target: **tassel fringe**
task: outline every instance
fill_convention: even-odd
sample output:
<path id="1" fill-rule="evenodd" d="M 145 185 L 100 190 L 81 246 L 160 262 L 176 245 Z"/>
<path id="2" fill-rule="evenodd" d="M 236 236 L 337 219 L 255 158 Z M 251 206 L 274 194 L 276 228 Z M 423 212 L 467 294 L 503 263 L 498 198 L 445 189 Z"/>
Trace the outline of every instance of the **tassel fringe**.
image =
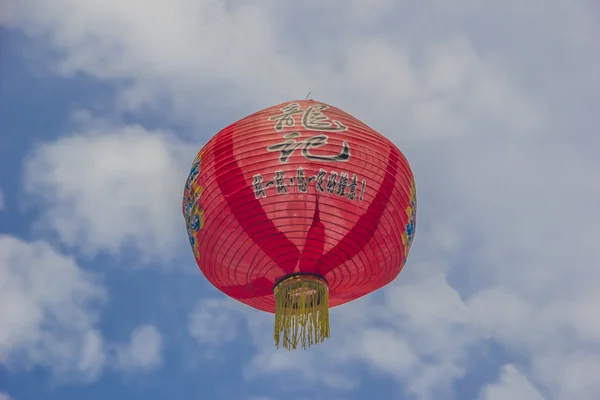
<path id="1" fill-rule="evenodd" d="M 305 349 L 310 346 L 324 341 L 330 335 L 329 322 L 328 287 L 324 280 L 314 276 L 306 275 L 298 275 L 283 280 L 276 285 L 274 291 L 276 303 L 274 334 L 275 345 L 278 349 L 280 345 L 289 350 L 295 349 L 300 346 Z"/>

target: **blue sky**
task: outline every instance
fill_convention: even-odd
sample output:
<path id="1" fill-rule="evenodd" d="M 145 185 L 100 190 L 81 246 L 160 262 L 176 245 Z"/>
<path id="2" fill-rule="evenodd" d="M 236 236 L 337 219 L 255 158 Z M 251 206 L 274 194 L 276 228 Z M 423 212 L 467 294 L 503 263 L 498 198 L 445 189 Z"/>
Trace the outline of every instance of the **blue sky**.
<path id="1" fill-rule="evenodd" d="M 600 109 L 600 8 L 591 1 L 466 2 L 370 0 L 289 3 L 274 1 L 199 0 L 137 1 L 7 0 L 0 21 L 0 400 L 142 398 L 267 400 L 340 399 L 595 400 L 600 392 L 600 321 L 597 317 L 600 288 L 599 137 Z M 195 266 L 180 210 L 182 188 L 196 151 L 221 128 L 250 113 L 273 104 L 305 97 L 309 91 L 314 98 L 347 110 L 394 141 L 410 161 L 416 177 L 419 200 L 418 231 L 406 268 L 395 282 L 377 293 L 332 310 L 332 339 L 307 351 L 276 351 L 272 341 L 272 318 L 231 300 L 209 285 Z"/>

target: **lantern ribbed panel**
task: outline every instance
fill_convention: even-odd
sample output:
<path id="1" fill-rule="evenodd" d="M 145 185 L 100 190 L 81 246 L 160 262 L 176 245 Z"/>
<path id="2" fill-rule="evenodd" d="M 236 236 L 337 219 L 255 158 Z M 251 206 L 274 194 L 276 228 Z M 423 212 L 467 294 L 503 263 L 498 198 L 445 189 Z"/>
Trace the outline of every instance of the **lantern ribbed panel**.
<path id="1" fill-rule="evenodd" d="M 403 268 L 413 238 L 416 220 L 416 196 L 413 176 L 407 161 L 394 144 L 352 116 L 334 107 L 309 100 L 284 103 L 255 113 L 223 129 L 206 144 L 195 160 L 185 189 L 183 207 L 191 243 L 198 266 L 213 285 L 226 294 L 252 307 L 269 312 L 275 312 L 274 285 L 284 277 L 298 273 L 312 274 L 325 278 L 329 287 L 329 306 L 333 307 L 363 296 L 391 282 Z M 278 126 L 278 117 L 286 112 L 293 113 Z M 302 172 L 307 184 L 305 192 L 302 177 Z M 286 141 L 287 148 L 276 147 Z"/>

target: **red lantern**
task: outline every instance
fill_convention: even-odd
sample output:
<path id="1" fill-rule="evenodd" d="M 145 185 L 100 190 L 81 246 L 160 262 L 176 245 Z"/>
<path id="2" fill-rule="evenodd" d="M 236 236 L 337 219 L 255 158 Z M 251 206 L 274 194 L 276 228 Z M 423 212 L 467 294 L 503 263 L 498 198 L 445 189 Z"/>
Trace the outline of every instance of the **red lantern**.
<path id="1" fill-rule="evenodd" d="M 190 240 L 197 263 L 207 279 L 222 292 L 254 308 L 275 314 L 275 343 L 289 349 L 320 342 L 329 336 L 329 307 L 340 305 L 379 289 L 394 280 L 404 266 L 414 237 L 416 218 L 416 198 L 414 178 L 407 160 L 393 143 L 357 119 L 337 108 L 309 99 L 280 104 L 252 114 L 225 128 L 212 138 L 197 155 L 185 186 L 183 209 Z"/>

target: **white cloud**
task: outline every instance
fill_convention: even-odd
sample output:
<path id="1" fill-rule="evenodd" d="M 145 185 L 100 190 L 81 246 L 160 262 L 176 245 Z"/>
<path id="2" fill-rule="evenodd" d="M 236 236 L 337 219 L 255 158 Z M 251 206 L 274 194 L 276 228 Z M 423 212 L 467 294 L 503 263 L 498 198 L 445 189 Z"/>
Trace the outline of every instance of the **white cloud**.
<path id="1" fill-rule="evenodd" d="M 61 75 L 83 72 L 105 82 L 128 82 L 119 93 L 119 107 L 138 109 L 144 104 L 175 119 L 223 124 L 249 111 L 312 91 L 315 98 L 336 104 L 385 133 L 403 148 L 414 167 L 419 189 L 419 231 L 407 269 L 381 296 L 369 297 L 333 311 L 332 339 L 314 351 L 289 354 L 272 350 L 270 318 L 248 311 L 247 324 L 259 352 L 247 368 L 248 377 L 293 371 L 305 378 L 340 388 L 360 382 L 347 364 L 354 359 L 368 365 L 372 372 L 394 377 L 421 399 L 449 396 L 451 384 L 467 373 L 468 348 L 486 338 L 496 341 L 526 366 L 505 367 L 500 383 L 487 387 L 485 396 L 496 396 L 510 390 L 529 396 L 531 383 L 558 399 L 592 399 L 600 390 L 591 368 L 598 363 L 600 332 L 593 306 L 598 301 L 600 216 L 596 211 L 600 193 L 597 183 L 599 137 L 592 130 L 600 121 L 588 111 L 599 107 L 600 80 L 593 78 L 600 66 L 596 40 L 600 32 L 584 2 L 552 3 L 535 0 L 490 4 L 469 1 L 460 5 L 434 0 L 413 3 L 380 1 L 367 11 L 366 2 L 327 3 L 310 0 L 290 7 L 274 0 L 246 6 L 234 1 L 164 1 L 150 7 L 139 2 L 58 0 L 42 5 L 32 0 L 15 2 L 5 21 L 34 35 L 45 35 L 48 45 L 62 54 L 57 67 Z M 83 247 L 89 252 L 108 251 L 116 255 L 128 241 L 147 254 L 172 254 L 180 240 L 179 188 L 172 190 L 170 182 L 184 182 L 189 156 L 181 168 L 171 166 L 178 141 L 148 134 L 138 127 L 127 127 L 122 137 L 107 129 L 43 146 L 29 164 L 30 191 L 51 199 L 44 222 L 64 243 Z M 190 317 L 190 333 L 208 348 L 240 338 L 232 331 L 243 312 L 207 300 Z M 119 149 L 129 149 L 138 166 L 152 152 L 139 149 L 142 143 L 152 147 L 165 168 L 130 174 L 129 157 L 117 157 Z M 88 173 L 97 178 L 92 183 L 71 171 L 88 159 L 95 160 Z M 163 202 L 156 205 L 145 197 L 149 182 L 162 182 L 150 190 Z M 116 186 L 122 188 L 116 199 L 106 194 Z M 118 172 L 109 170 L 112 164 L 123 166 Z M 141 224 L 138 215 L 151 216 Z M 221 121 L 222 111 L 232 116 Z"/>
<path id="2" fill-rule="evenodd" d="M 590 346 L 587 354 L 580 351 L 588 343 L 598 343 L 597 325 L 587 314 L 594 303 L 592 297 L 575 304 L 559 298 L 549 303 L 539 302 L 534 294 L 540 290 L 532 285 L 533 292 L 504 285 L 495 285 L 493 289 L 482 290 L 465 300 L 446 280 L 439 264 L 414 263 L 409 265 L 399 280 L 384 291 L 383 302 L 371 296 L 332 310 L 332 338 L 311 351 L 283 352 L 274 350 L 272 340 L 272 316 L 251 310 L 232 307 L 233 299 L 210 300 L 212 314 L 203 321 L 207 327 L 215 316 L 236 328 L 240 316 L 244 316 L 258 352 L 244 370 L 248 379 L 289 373 L 342 390 L 349 390 L 360 383 L 360 376 L 352 371 L 353 362 L 365 363 L 376 374 L 385 374 L 403 383 L 407 389 L 420 399 L 436 399 L 443 393 L 446 398 L 451 398 L 452 384 L 466 374 L 470 346 L 477 345 L 480 349 L 484 340 L 491 338 L 505 345 L 509 352 L 528 357 L 534 364 L 526 371 L 545 392 L 554 393 L 557 399 L 593 399 L 599 388 L 592 371 L 599 355 Z M 484 394 L 491 399 L 509 391 L 534 399 L 538 390 L 513 367 L 505 367 L 500 383 L 486 387 Z M 429 243 L 439 234 L 426 232 L 421 232 L 420 241 Z M 442 241 L 442 249 L 460 251 L 460 246 L 450 246 Z M 570 331 L 578 332 L 582 340 L 573 338 Z M 216 333 L 211 336 L 216 343 L 221 336 Z M 566 290 L 571 286 L 562 282 Z M 231 328 L 219 332 L 232 332 Z"/>
<path id="3" fill-rule="evenodd" d="M 225 1 L 160 1 L 149 7 L 138 2 L 58 0 L 42 5 L 31 0 L 16 2 L 10 22 L 33 34 L 44 34 L 50 45 L 64 54 L 58 66 L 60 73 L 70 75 L 80 71 L 102 80 L 131 82 L 120 93 L 120 105 L 134 110 L 150 104 L 156 111 L 165 111 L 165 105 L 172 106 L 176 116 L 197 121 L 213 120 L 217 110 L 252 110 L 288 98 L 304 97 L 311 90 L 314 96 L 370 117 L 386 127 L 429 136 L 459 135 L 464 131 L 487 133 L 472 127 L 483 122 L 513 129 L 526 130 L 537 121 L 537 112 L 523 91 L 504 76 L 498 60 L 491 56 L 479 54 L 460 31 L 453 30 L 440 41 L 432 41 L 408 35 L 399 40 L 398 31 L 391 35 L 361 34 L 351 31 L 343 24 L 358 19 L 364 22 L 367 8 L 372 20 L 376 20 L 393 8 L 397 14 L 401 11 L 387 0 L 373 4 L 354 0 L 349 8 L 312 1 L 288 9 L 272 1 L 253 4 Z M 317 29 L 305 33 L 300 40 L 290 23 L 302 18 L 323 24 L 323 29 L 331 24 L 330 15 L 342 17 L 338 31 L 341 36 L 334 50 L 327 46 Z"/>
<path id="4" fill-rule="evenodd" d="M 426 280 L 403 285 L 395 282 L 384 294 L 384 301 L 369 297 L 331 310 L 331 338 L 310 351 L 283 352 L 275 350 L 272 341 L 272 317 L 251 312 L 245 313 L 258 353 L 245 370 L 246 376 L 251 379 L 261 376 L 286 373 L 301 374 L 305 379 L 320 382 L 339 390 L 350 390 L 361 383 L 361 375 L 355 373 L 354 368 L 358 363 L 366 365 L 374 374 L 387 376 L 405 385 L 406 390 L 421 399 L 436 399 L 442 392 L 446 398 L 451 398 L 453 382 L 464 375 L 466 371 L 465 362 L 468 356 L 466 346 L 476 339 L 474 331 L 469 325 L 468 310 L 456 291 L 438 274 Z"/>
<path id="5" fill-rule="evenodd" d="M 159 367 L 162 360 L 162 339 L 156 328 L 144 324 L 132 331 L 130 344 L 124 345 L 106 343 L 97 327 L 99 308 L 107 296 L 99 277 L 84 270 L 70 257 L 62 255 L 45 242 L 26 242 L 11 236 L 0 235 L 0 305 L 0 360 L 1 364 L 15 371 L 41 366 L 51 371 L 61 382 L 90 381 L 98 379 L 104 368 L 108 367 L 128 372 L 135 372 Z M 110 349 L 114 349 L 114 360 L 108 358 Z"/>
<path id="6" fill-rule="evenodd" d="M 80 269 L 73 259 L 59 254 L 44 242 L 28 243 L 3 234 L 0 238 L 0 303 L 4 305 L 0 309 L 0 362 L 13 369 L 27 368 L 37 365 L 49 367 L 59 375 L 74 375 L 86 379 L 95 379 L 102 369 L 105 361 L 102 338 L 94 326 L 97 319 L 98 304 L 106 296 L 96 277 Z"/>
<path id="7" fill-rule="evenodd" d="M 65 244 L 79 248 L 87 255 L 94 255 L 102 251 L 117 254 L 127 246 L 133 246 L 141 262 L 172 259 L 176 251 L 187 246 L 181 211 L 181 198 L 186 177 L 197 147 L 187 145 L 167 133 L 148 131 L 137 124 L 120 127 L 105 127 L 93 128 L 78 135 L 68 136 L 40 146 L 31 154 L 25 165 L 25 188 L 28 194 L 36 196 L 43 208 L 43 217 L 37 227 L 44 232 L 54 233 Z"/>
<path id="8" fill-rule="evenodd" d="M 197 303 L 194 309 L 190 314 L 188 320 L 188 332 L 198 343 L 202 348 L 206 357 L 211 358 L 216 358 L 221 347 L 230 342 L 243 336 L 244 327 L 240 319 L 244 310 L 242 305 L 227 301 L 212 299 L 203 299 Z"/>
<path id="9" fill-rule="evenodd" d="M 473 341 L 473 329 L 468 327 L 467 309 L 455 290 L 446 283 L 442 276 L 438 275 L 422 283 L 402 286 L 395 284 L 386 294 L 384 302 L 368 297 L 349 305 L 342 306 L 332 310 L 332 338 L 308 351 L 283 352 L 274 348 L 272 336 L 273 316 L 248 309 L 227 298 L 203 300 L 191 314 L 190 335 L 206 346 L 211 345 L 215 348 L 247 335 L 246 327 L 240 324 L 244 320 L 258 352 L 244 369 L 244 374 L 249 380 L 265 376 L 300 375 L 306 380 L 319 382 L 338 390 L 350 390 L 361 383 L 362 377 L 353 370 L 358 363 L 364 364 L 375 374 L 382 374 L 408 385 L 408 390 L 422 399 L 434 399 L 438 393 L 451 393 L 451 384 L 465 374 L 466 346 Z"/>
<path id="10" fill-rule="evenodd" d="M 488 385 L 483 391 L 481 395 L 481 400 L 502 400 L 509 399 L 532 400 L 544 400 L 544 398 L 530 382 L 527 378 L 520 373 L 514 365 L 505 365 L 502 370 L 501 376 L 498 383 Z"/>
<path id="11" fill-rule="evenodd" d="M 8 394 L 0 392 L 0 400 L 12 400 L 12 399 Z"/>
<path id="12" fill-rule="evenodd" d="M 458 292 L 448 284 L 443 273 L 433 273 L 426 279 L 395 286 L 386 292 L 385 308 L 382 312 L 387 320 L 396 327 L 396 334 L 405 338 L 418 357 L 410 370 L 411 375 L 401 374 L 399 369 L 388 370 L 390 374 L 395 374 L 398 379 L 407 382 L 409 390 L 417 394 L 422 398 L 436 398 L 435 393 L 437 389 L 451 394 L 453 381 L 464 375 L 466 371 L 465 362 L 468 356 L 466 346 L 477 339 L 470 326 L 469 313 Z M 373 364 L 378 365 L 377 359 Z M 418 268 L 419 264 L 412 267 Z"/>
<path id="13" fill-rule="evenodd" d="M 162 336 L 154 326 L 146 325 L 141 325 L 134 330 L 131 335 L 130 343 L 126 346 L 122 345 L 116 347 L 116 369 L 123 370 L 129 372 L 149 370 L 159 367 L 162 363 L 162 353 L 163 343 Z"/>

